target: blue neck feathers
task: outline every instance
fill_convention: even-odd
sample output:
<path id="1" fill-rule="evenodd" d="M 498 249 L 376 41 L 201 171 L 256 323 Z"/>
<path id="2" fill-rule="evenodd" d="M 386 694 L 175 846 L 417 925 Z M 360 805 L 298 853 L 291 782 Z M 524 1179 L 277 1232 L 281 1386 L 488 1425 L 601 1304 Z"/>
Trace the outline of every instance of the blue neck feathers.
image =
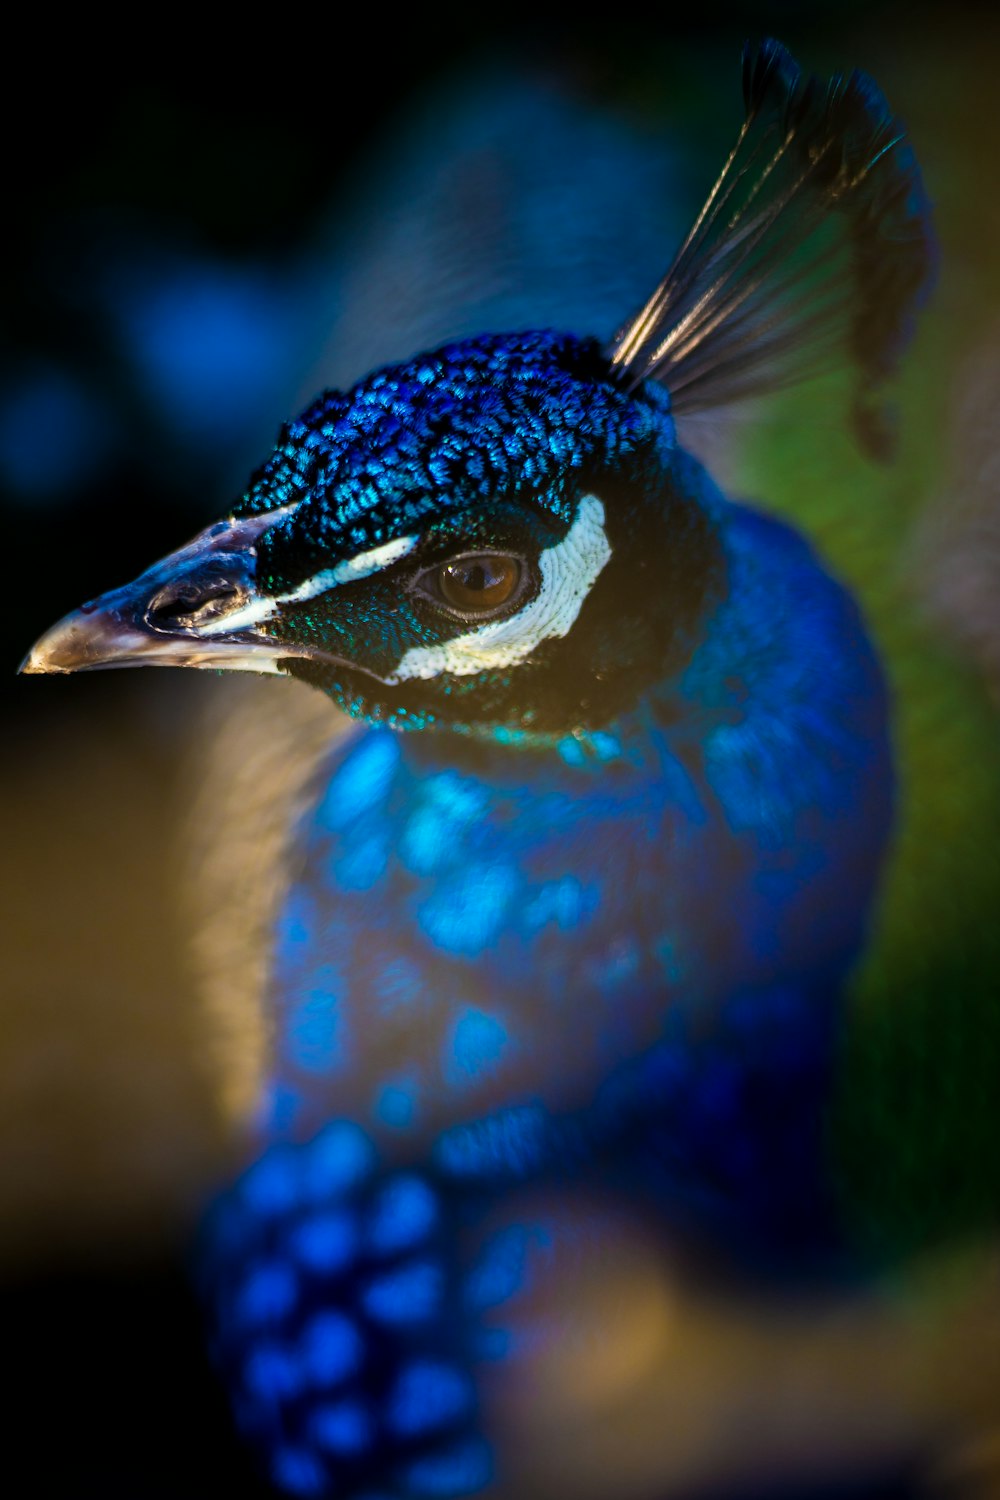
<path id="1" fill-rule="evenodd" d="M 361 731 L 327 765 L 295 850 L 291 887 L 279 922 L 273 983 L 277 1030 L 271 1084 L 261 1117 L 265 1138 L 305 1138 L 332 1115 L 362 1124 L 389 1158 L 427 1150 L 443 1172 L 467 1176 L 530 1173 L 572 1159 L 566 1132 L 590 1149 L 606 1134 L 641 1127 L 642 1141 L 683 1140 L 698 1159 L 683 1167 L 699 1182 L 737 1173 L 722 1195 L 729 1204 L 749 1196 L 752 1216 L 803 1209 L 803 1184 L 818 1179 L 802 1117 L 819 1122 L 839 985 L 862 944 L 890 822 L 892 780 L 883 683 L 855 606 L 794 531 L 735 505 L 720 518 L 730 584 L 689 664 L 602 732 L 548 748 L 463 738 L 450 732 Z M 685 1114 L 683 1130 L 666 1130 L 665 1099 Z M 786 1116 L 797 1121 L 786 1142 L 770 1140 Z"/>

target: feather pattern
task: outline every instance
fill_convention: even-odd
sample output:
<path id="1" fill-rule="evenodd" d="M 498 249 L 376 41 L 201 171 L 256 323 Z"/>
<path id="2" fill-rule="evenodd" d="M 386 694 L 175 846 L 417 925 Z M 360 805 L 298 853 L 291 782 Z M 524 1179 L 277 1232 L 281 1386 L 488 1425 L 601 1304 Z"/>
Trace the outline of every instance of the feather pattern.
<path id="1" fill-rule="evenodd" d="M 629 389 L 652 377 L 669 386 L 677 412 L 684 414 L 770 390 L 828 368 L 846 353 L 858 371 L 852 416 L 861 446 L 876 456 L 886 456 L 890 431 L 876 389 L 893 371 L 932 277 L 934 258 L 927 200 L 917 164 L 878 86 L 860 71 L 823 81 L 803 74 L 783 46 L 769 40 L 743 51 L 743 86 L 746 116 L 733 149 L 673 263 L 640 312 L 615 336 L 608 353 Z"/>

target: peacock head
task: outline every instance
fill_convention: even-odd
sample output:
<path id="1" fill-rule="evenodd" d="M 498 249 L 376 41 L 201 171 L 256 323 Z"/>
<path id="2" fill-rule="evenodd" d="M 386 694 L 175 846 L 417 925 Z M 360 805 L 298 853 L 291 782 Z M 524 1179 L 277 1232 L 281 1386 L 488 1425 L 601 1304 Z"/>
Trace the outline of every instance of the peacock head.
<path id="1" fill-rule="evenodd" d="M 871 392 L 897 359 L 932 259 L 917 165 L 878 90 L 860 73 L 822 87 L 802 75 L 783 47 L 769 41 L 744 55 L 745 123 L 719 180 L 664 280 L 610 344 L 549 332 L 481 336 L 376 372 L 347 393 L 327 392 L 285 431 L 231 514 L 136 579 L 65 618 L 36 645 L 23 669 L 40 672 L 151 664 L 287 673 L 319 686 L 355 716 L 400 727 L 447 726 L 473 732 L 555 737 L 601 728 L 689 658 L 724 588 L 723 503 L 702 470 L 676 446 L 672 410 L 690 411 L 788 380 L 789 371 L 844 343 L 859 372 L 856 418 L 861 437 L 876 448 L 882 436 Z"/>
<path id="2" fill-rule="evenodd" d="M 654 383 L 629 394 L 597 344 L 550 332 L 475 338 L 374 373 L 347 393 L 327 392 L 285 431 L 231 514 L 134 581 L 68 617 L 38 644 L 25 669 L 55 671 L 136 663 L 289 673 L 322 688 L 353 716 L 403 727 L 430 725 L 557 736 L 606 723 L 655 675 L 688 652 L 693 629 L 713 589 L 719 554 L 710 508 L 696 486 L 680 482 L 668 396 Z"/>

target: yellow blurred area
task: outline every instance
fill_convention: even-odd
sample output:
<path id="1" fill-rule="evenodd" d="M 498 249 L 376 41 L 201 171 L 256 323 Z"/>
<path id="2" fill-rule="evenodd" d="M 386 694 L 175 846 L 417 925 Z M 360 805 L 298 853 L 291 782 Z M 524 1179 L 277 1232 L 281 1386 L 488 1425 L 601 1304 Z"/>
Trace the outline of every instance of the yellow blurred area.
<path id="1" fill-rule="evenodd" d="M 5 924 L 0 1065 L 0 1220 L 4 1227 L 1 1253 L 8 1262 L 60 1262 L 87 1247 L 175 1242 L 219 1168 L 221 1143 L 178 913 L 178 832 L 189 810 L 195 761 L 184 758 L 195 732 L 198 684 L 178 694 L 179 684 L 136 677 L 106 689 L 92 680 L 61 684 L 57 719 L 43 701 L 38 721 L 5 738 L 0 773 L 0 902 Z"/>

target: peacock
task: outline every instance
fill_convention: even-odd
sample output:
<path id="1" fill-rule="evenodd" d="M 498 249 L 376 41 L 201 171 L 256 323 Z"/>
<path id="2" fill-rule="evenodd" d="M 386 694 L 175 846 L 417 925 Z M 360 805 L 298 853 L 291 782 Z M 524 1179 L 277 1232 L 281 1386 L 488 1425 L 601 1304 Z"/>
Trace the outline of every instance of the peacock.
<path id="1" fill-rule="evenodd" d="M 850 421 L 870 460 L 891 457 L 894 426 L 883 396 L 934 276 L 935 254 L 922 176 L 899 123 L 869 77 L 810 78 L 771 40 L 743 52 L 744 124 L 703 209 L 651 297 L 610 339 L 542 328 L 465 337 L 323 394 L 289 425 L 230 513 L 126 586 L 84 605 L 43 636 L 23 665 L 29 673 L 162 664 L 286 675 L 318 689 L 354 722 L 345 735 L 337 718 L 288 838 L 281 903 L 269 939 L 259 1061 L 247 1087 L 246 1168 L 206 1214 L 196 1258 L 211 1346 L 238 1424 L 280 1493 L 374 1500 L 482 1494 L 694 1495 L 748 1471 L 780 1472 L 789 1454 L 768 1437 L 791 1351 L 835 1347 L 829 1309 L 857 1318 L 877 1279 L 958 1231 L 963 1246 L 988 1244 L 1000 1206 L 989 1141 L 998 1023 L 949 1035 L 933 980 L 914 982 L 888 871 L 910 766 L 886 667 L 855 595 L 791 523 L 726 497 L 678 438 L 674 419 L 788 385 L 847 358 L 854 370 Z M 702 1403 L 701 1362 L 735 1324 L 727 1354 L 744 1407 L 742 1453 L 701 1461 L 734 1420 L 732 1405 Z M 910 1443 L 889 1417 L 859 1445 L 876 1459 Z M 836 1436 L 803 1466 L 850 1468 Z M 909 1004 L 922 1025 L 902 1047 L 896 1008 Z M 975 1017 L 976 972 L 953 971 Z M 879 1361 L 862 1339 L 857 1389 Z"/>

